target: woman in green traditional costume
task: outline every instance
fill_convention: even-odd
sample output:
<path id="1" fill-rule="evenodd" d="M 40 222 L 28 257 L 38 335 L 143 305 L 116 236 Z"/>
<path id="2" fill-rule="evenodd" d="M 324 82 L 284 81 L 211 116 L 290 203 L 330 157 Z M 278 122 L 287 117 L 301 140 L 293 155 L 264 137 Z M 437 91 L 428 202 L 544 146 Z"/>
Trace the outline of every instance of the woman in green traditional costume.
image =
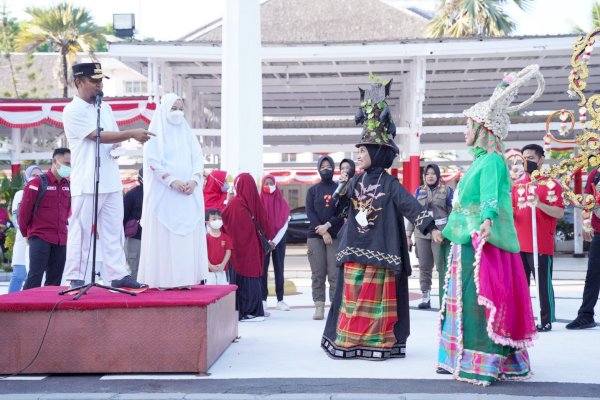
<path id="1" fill-rule="evenodd" d="M 530 365 L 527 349 L 537 335 L 534 321 L 530 296 L 519 252 L 519 246 L 513 221 L 509 174 L 504 158 L 503 139 L 507 137 L 510 121 L 507 113 L 519 110 L 534 102 L 543 92 L 544 81 L 537 65 L 531 65 L 519 72 L 507 75 L 497 87 L 489 100 L 477 104 L 464 112 L 467 119 L 466 144 L 472 147 L 474 162 L 461 180 L 454 196 L 453 211 L 443 232 L 444 236 L 453 243 L 447 260 L 443 297 L 440 312 L 440 344 L 438 356 L 438 373 L 452 373 L 455 379 L 486 386 L 497 380 L 506 379 L 524 379 L 530 376 Z M 539 86 L 533 96 L 521 104 L 510 106 L 517 94 L 517 89 L 535 77 Z"/>

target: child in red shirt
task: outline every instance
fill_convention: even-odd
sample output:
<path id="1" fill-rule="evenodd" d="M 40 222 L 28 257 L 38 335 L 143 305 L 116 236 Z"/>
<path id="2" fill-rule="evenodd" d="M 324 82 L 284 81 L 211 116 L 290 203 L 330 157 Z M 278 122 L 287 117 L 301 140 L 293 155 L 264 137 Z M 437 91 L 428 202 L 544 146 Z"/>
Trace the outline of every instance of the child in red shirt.
<path id="1" fill-rule="evenodd" d="M 221 212 L 216 209 L 212 209 L 207 212 L 208 231 L 206 236 L 208 253 L 209 266 L 209 276 L 206 283 L 208 285 L 228 285 L 227 267 L 231 256 L 232 243 L 230 238 L 220 230 L 223 224 Z"/>

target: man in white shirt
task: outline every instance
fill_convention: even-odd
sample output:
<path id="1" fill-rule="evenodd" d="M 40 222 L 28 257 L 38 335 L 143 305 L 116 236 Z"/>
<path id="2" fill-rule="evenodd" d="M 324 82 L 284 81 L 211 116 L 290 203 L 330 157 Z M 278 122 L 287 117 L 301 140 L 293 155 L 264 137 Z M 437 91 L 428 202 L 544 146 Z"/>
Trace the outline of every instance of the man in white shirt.
<path id="1" fill-rule="evenodd" d="M 81 63 L 72 66 L 77 93 L 63 111 L 63 124 L 71 152 L 72 170 L 71 176 L 72 214 L 68 230 L 67 249 L 64 279 L 70 282 L 71 288 L 83 285 L 87 269 L 91 269 L 92 258 L 91 250 L 93 231 L 93 197 L 95 182 L 96 133 L 97 115 L 96 95 L 103 87 L 102 78 L 109 78 L 103 74 L 100 63 Z M 101 102 L 100 123 L 102 130 L 100 134 L 100 158 L 98 198 L 98 240 L 100 241 L 105 274 L 102 278 L 105 284 L 115 287 L 137 289 L 145 287 L 129 275 L 124 252 L 123 209 L 122 185 L 117 159 L 111 156 L 111 152 L 119 143 L 132 138 L 144 144 L 153 134 L 143 129 L 119 130 L 110 106 Z"/>

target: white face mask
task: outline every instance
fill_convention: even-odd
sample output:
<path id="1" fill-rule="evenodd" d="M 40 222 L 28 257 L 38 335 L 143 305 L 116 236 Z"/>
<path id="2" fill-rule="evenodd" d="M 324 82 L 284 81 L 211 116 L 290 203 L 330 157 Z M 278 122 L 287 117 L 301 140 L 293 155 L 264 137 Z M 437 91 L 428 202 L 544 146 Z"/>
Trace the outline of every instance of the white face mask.
<path id="1" fill-rule="evenodd" d="M 170 111 L 167 115 L 167 120 L 171 123 L 175 125 L 180 125 L 184 120 L 184 112 L 180 110 L 176 110 L 174 111 Z"/>
<path id="2" fill-rule="evenodd" d="M 209 222 L 209 226 L 213 229 L 218 230 L 222 227 L 223 223 L 223 221 L 221 220 L 212 220 L 210 221 Z"/>
<path id="3" fill-rule="evenodd" d="M 268 185 L 269 191 L 271 194 L 275 192 L 276 188 L 276 186 L 274 185 Z"/>

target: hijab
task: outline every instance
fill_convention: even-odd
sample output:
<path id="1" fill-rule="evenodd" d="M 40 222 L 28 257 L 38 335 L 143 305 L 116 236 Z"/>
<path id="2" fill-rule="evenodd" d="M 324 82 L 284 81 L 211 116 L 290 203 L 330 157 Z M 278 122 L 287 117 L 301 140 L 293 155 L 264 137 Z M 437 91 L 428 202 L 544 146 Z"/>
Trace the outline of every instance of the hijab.
<path id="1" fill-rule="evenodd" d="M 423 181 L 425 185 L 429 186 L 430 189 L 433 189 L 439 185 L 441 181 L 441 172 L 439 166 L 436 164 L 428 164 L 425 168 L 423 176 Z M 433 170 L 436 176 L 436 182 L 432 185 L 428 185 L 426 182 L 425 176 L 430 168 L 431 169 Z"/>
<path id="2" fill-rule="evenodd" d="M 501 138 L 497 136 L 491 131 L 486 128 L 483 124 L 473 120 L 476 138 L 472 146 L 473 148 L 472 152 L 476 152 L 478 148 L 484 150 L 487 154 L 495 152 L 499 154 L 504 158 L 505 147 Z"/>
<path id="3" fill-rule="evenodd" d="M 206 184 L 203 190 L 205 205 L 205 212 L 211 209 L 215 209 L 222 211 L 225 206 L 224 203 L 227 197 L 227 192 L 222 190 L 226 182 L 226 171 L 216 170 L 212 170 L 206 180 Z"/>
<path id="4" fill-rule="evenodd" d="M 24 184 L 28 183 L 33 177 L 32 175 L 33 173 L 36 169 L 40 170 L 40 172 L 43 172 L 40 166 L 36 165 L 32 165 L 28 167 L 27 167 L 24 174 Z"/>
<path id="5" fill-rule="evenodd" d="M 142 227 L 146 218 L 156 218 L 168 229 L 172 232 L 179 235 L 187 235 L 193 232 L 204 219 L 204 207 L 201 187 L 197 187 L 193 194 L 189 195 L 175 191 L 163 183 L 154 169 L 159 167 L 179 180 L 186 182 L 196 175 L 202 176 L 203 168 L 203 155 L 198 141 L 185 120 L 178 124 L 172 123 L 169 118 L 169 114 L 175 102 L 182 99 L 173 92 L 162 97 L 160 103 L 153 117 L 148 130 L 156 135 L 144 144 L 144 194 L 142 220 Z"/>
<path id="6" fill-rule="evenodd" d="M 394 148 L 387 146 L 367 144 L 366 147 L 369 154 L 371 160 L 371 164 L 367 171 L 367 172 L 371 172 L 377 170 L 390 168 L 392 165 L 394 160 L 398 154 Z"/>
<path id="7" fill-rule="evenodd" d="M 268 220 L 275 235 L 287 222 L 290 214 L 290 209 L 288 204 L 278 187 L 276 186 L 274 193 L 267 193 L 263 190 L 260 191 L 260 196 L 267 215 Z M 275 183 L 276 181 L 274 175 L 266 174 L 261 181 L 261 190 L 264 186 L 267 179 L 271 179 Z"/>
<path id="8" fill-rule="evenodd" d="M 353 160 L 349 159 L 344 159 L 340 162 L 339 167 L 340 165 L 340 170 L 341 172 L 342 164 L 347 163 L 350 165 L 349 172 L 348 170 L 348 175 L 350 179 L 355 175 L 356 170 L 356 166 Z"/>
<path id="9" fill-rule="evenodd" d="M 320 176 L 322 182 L 327 183 L 333 182 L 333 177 L 335 169 L 335 164 L 333 160 L 330 156 L 321 156 L 318 161 L 317 164 L 317 169 Z M 328 170 L 324 172 L 321 171 L 321 167 L 322 163 L 326 160 L 330 162 L 331 170 Z"/>
<path id="10" fill-rule="evenodd" d="M 224 232 L 232 239 L 233 249 L 231 258 L 233 267 L 236 273 L 242 276 L 256 278 L 262 276 L 263 272 L 264 255 L 255 224 L 252 220 L 251 214 L 269 239 L 273 238 L 272 230 L 268 223 L 267 215 L 261 200 L 254 180 L 250 174 L 242 173 L 234 179 L 234 187 L 236 194 L 227 205 L 223 212 Z"/>

